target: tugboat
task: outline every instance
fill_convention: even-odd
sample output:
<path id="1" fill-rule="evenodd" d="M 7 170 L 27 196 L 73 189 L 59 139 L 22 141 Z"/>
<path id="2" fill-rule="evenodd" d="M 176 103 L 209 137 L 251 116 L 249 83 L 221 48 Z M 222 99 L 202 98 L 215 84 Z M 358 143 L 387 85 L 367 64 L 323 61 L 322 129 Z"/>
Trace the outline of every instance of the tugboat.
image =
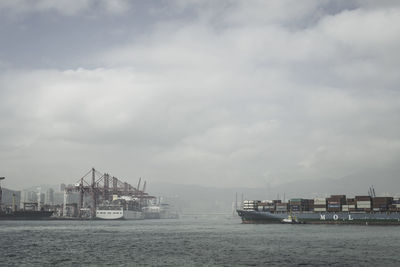
<path id="1" fill-rule="evenodd" d="M 281 220 L 281 223 L 286 224 L 301 224 L 300 220 L 299 222 L 298 219 L 294 216 L 292 216 L 291 214 L 287 217 L 289 218 L 285 218 Z"/>

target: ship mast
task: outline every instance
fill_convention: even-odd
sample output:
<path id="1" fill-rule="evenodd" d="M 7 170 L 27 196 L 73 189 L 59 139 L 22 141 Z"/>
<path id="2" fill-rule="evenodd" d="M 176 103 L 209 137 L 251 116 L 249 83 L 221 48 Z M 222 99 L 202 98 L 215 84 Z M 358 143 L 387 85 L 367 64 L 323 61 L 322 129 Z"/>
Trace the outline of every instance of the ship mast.
<path id="1" fill-rule="evenodd" d="M 6 178 L 4 177 L 0 177 L 0 213 L 2 210 L 2 191 L 1 184 L 1 180 L 4 180 Z"/>

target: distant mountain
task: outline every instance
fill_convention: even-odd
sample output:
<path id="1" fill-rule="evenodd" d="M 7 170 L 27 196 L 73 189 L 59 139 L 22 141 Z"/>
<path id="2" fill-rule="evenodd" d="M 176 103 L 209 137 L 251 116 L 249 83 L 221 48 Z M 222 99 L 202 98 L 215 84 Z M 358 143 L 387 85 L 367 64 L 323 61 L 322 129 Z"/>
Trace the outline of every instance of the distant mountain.
<path id="1" fill-rule="evenodd" d="M 244 199 L 256 199 L 260 200 L 271 199 L 275 199 L 279 196 L 280 199 L 286 198 L 287 201 L 290 198 L 301 197 L 305 198 L 324 197 L 334 194 L 345 194 L 349 196 L 362 195 L 367 195 L 370 186 L 374 186 L 377 196 L 382 195 L 400 196 L 400 168 L 397 170 L 389 170 L 381 169 L 367 170 L 336 179 L 305 180 L 292 182 L 273 187 L 247 188 L 224 188 L 206 187 L 194 185 L 181 185 L 165 183 L 155 183 L 149 185 L 150 194 L 157 196 L 166 196 L 173 197 L 177 200 L 177 205 L 184 213 L 228 213 L 232 212 L 232 205 L 235 199 L 235 194 L 238 193 L 238 201 L 240 202 L 243 194 Z"/>
<path id="2" fill-rule="evenodd" d="M 377 195 L 400 195 L 400 168 L 392 170 L 379 169 L 375 169 L 365 170 L 361 172 L 353 173 L 337 179 L 330 179 L 308 180 L 298 181 L 278 186 L 273 189 L 279 192 L 286 192 L 286 196 L 293 197 L 304 197 L 323 196 L 333 194 L 345 194 L 350 196 L 359 195 L 367 195 L 370 186 L 374 187 Z"/>

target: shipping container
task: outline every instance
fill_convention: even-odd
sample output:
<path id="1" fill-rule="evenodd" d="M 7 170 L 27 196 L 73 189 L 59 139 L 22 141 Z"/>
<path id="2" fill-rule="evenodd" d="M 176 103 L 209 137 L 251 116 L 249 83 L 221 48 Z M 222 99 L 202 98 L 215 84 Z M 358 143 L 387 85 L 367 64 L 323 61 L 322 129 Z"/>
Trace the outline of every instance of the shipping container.
<path id="1" fill-rule="evenodd" d="M 330 212 L 340 212 L 341 211 L 340 208 L 328 208 L 327 211 Z"/>
<path id="2" fill-rule="evenodd" d="M 340 202 L 336 201 L 328 201 L 328 205 L 331 204 L 335 204 L 340 205 Z"/>
<path id="3" fill-rule="evenodd" d="M 363 201 L 370 201 L 371 200 L 371 196 L 355 196 L 356 201 L 360 201 L 358 200 Z"/>
<path id="4" fill-rule="evenodd" d="M 357 201 L 356 203 L 357 205 L 362 204 L 371 204 L 371 201 Z"/>
<path id="5" fill-rule="evenodd" d="M 344 198 L 345 200 L 346 196 L 347 195 L 331 195 L 330 199 L 331 198 L 342 199 Z"/>
<path id="6" fill-rule="evenodd" d="M 314 211 L 317 212 L 325 212 L 326 210 L 326 208 L 314 208 Z"/>
<path id="7" fill-rule="evenodd" d="M 346 203 L 349 205 L 357 203 L 356 202 L 355 198 L 347 198 Z"/>

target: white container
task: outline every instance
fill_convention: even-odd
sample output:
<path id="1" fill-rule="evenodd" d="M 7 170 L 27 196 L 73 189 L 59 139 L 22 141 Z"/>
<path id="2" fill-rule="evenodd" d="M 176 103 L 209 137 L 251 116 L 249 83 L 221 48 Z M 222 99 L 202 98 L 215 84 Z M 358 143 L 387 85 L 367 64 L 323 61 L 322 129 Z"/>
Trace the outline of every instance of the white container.
<path id="1" fill-rule="evenodd" d="M 356 205 L 348 205 L 348 208 L 356 208 Z"/>
<path id="2" fill-rule="evenodd" d="M 357 205 L 362 204 L 369 204 L 372 202 L 370 201 L 357 201 Z"/>
<path id="3" fill-rule="evenodd" d="M 349 208 L 347 207 L 342 207 L 342 211 L 349 211 Z"/>
<path id="4" fill-rule="evenodd" d="M 314 208 L 314 211 L 317 212 L 322 212 L 326 211 L 326 208 Z"/>
<path id="5" fill-rule="evenodd" d="M 326 199 L 324 198 L 314 198 L 314 205 L 325 205 L 326 203 Z"/>
<path id="6" fill-rule="evenodd" d="M 357 208 L 364 209 L 369 209 L 372 207 L 370 206 L 363 205 L 361 206 L 357 206 Z"/>
<path id="7" fill-rule="evenodd" d="M 358 207 L 364 206 L 371 207 L 371 203 L 364 203 L 366 204 L 357 203 L 357 207 Z"/>

